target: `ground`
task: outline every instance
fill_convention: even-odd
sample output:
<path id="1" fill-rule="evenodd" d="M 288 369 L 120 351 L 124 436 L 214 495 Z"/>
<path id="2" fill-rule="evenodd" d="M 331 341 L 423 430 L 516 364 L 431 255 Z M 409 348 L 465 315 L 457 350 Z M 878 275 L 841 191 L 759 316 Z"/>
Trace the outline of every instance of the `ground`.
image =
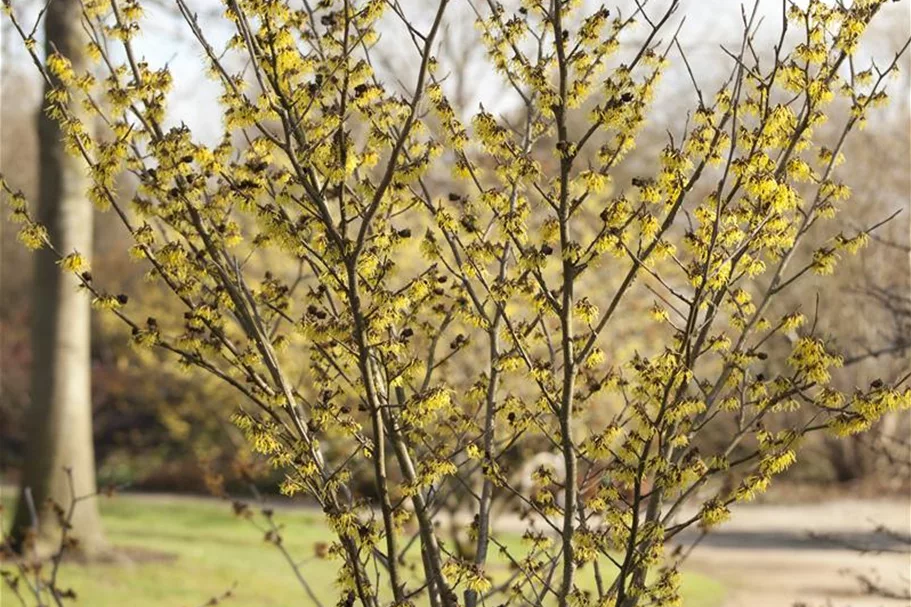
<path id="1" fill-rule="evenodd" d="M 758 607 L 804 605 L 811 607 L 902 607 L 911 606 L 911 601 L 873 597 L 864 593 L 858 575 L 876 580 L 895 592 L 911 592 L 911 555 L 908 544 L 893 540 L 876 531 L 877 526 L 884 525 L 893 531 L 911 538 L 911 504 L 907 498 L 882 500 L 844 498 L 817 503 L 744 505 L 735 510 L 731 521 L 718 532 L 702 541 L 688 562 L 690 568 L 712 576 L 726 586 L 725 607 Z M 846 545 L 870 548 L 866 553 L 848 549 Z"/>
<path id="2" fill-rule="evenodd" d="M 310 604 L 279 548 L 264 541 L 264 531 L 233 514 L 230 502 L 170 496 L 122 495 L 111 498 L 100 498 L 105 526 L 110 540 L 121 549 L 122 558 L 114 563 L 87 566 L 68 562 L 62 570 L 60 587 L 75 589 L 78 599 L 76 605 L 95 607 L 192 607 L 200 605 L 232 588 L 234 595 L 225 607 L 286 607 Z M 334 585 L 337 562 L 316 557 L 320 543 L 330 539 L 331 534 L 322 522 L 322 514 L 307 508 L 279 508 L 274 519 L 283 525 L 284 546 L 300 565 L 300 569 L 325 607 L 331 607 L 338 600 Z M 723 596 L 723 587 L 708 575 L 686 572 L 683 587 L 686 605 L 694 607 L 719 607 Z M 490 569 L 495 581 L 510 575 L 504 562 L 495 562 Z M 504 538 L 513 551 L 521 550 L 519 535 L 504 530 Z"/>
<path id="3" fill-rule="evenodd" d="M 857 575 L 878 579 L 896 591 L 910 589 L 911 555 L 898 543 L 873 531 L 882 524 L 900 533 L 911 534 L 911 506 L 906 499 L 841 498 L 817 503 L 778 504 L 770 503 L 741 505 L 734 510 L 731 521 L 699 543 L 686 564 L 684 581 L 685 607 L 790 607 L 798 603 L 811 607 L 904 607 L 909 601 L 864 597 Z M 230 502 L 163 495 L 121 495 L 101 502 L 109 538 L 128 555 L 115 564 L 88 566 L 69 564 L 63 569 L 63 586 L 73 586 L 80 598 L 78 604 L 102 607 L 128 604 L 132 607 L 194 607 L 234 587 L 234 598 L 225 605 L 272 607 L 308 604 L 281 551 L 263 540 L 263 530 L 233 515 Z M 279 507 L 275 517 L 283 526 L 284 544 L 326 607 L 334 604 L 335 562 L 316 557 L 317 546 L 332 537 L 321 521 L 321 514 L 307 508 Z M 518 550 L 518 535 L 523 523 L 503 517 L 497 524 Z M 495 579 L 506 574 L 505 563 L 493 565 Z M 844 544 L 871 548 L 865 555 L 846 548 Z"/>

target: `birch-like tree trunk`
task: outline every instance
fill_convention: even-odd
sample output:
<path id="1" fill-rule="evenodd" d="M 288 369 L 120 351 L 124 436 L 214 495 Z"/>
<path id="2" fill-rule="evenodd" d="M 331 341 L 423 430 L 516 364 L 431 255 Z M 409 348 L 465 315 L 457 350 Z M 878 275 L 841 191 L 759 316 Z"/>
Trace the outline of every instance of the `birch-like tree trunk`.
<path id="1" fill-rule="evenodd" d="M 61 525 L 48 500 L 68 509 L 73 496 L 85 496 L 96 492 L 95 462 L 92 434 L 90 335 L 90 296 L 78 287 L 73 277 L 62 272 L 51 252 L 45 249 L 38 252 L 35 261 L 32 321 L 31 407 L 28 414 L 28 435 L 19 502 L 14 521 L 13 535 L 21 541 L 29 529 L 37 530 L 36 550 L 45 555 L 59 544 Z M 88 256 L 92 247 L 92 205 L 85 195 L 88 179 L 83 161 L 68 154 L 63 147 L 61 131 L 56 122 L 40 110 L 37 120 L 39 147 L 39 220 L 47 227 L 51 239 L 60 252 L 77 251 Z M 81 73 L 86 69 L 85 36 L 81 24 L 81 8 L 79 0 L 56 0 L 48 4 L 45 20 L 46 52 L 57 51 L 70 59 L 76 72 Z M 78 549 L 89 558 L 105 550 L 106 544 L 96 500 L 79 500 L 74 511 L 72 535 L 79 540 Z M 76 102 L 70 110 L 82 118 L 85 114 Z M 26 498 L 26 488 L 31 495 L 31 505 Z"/>

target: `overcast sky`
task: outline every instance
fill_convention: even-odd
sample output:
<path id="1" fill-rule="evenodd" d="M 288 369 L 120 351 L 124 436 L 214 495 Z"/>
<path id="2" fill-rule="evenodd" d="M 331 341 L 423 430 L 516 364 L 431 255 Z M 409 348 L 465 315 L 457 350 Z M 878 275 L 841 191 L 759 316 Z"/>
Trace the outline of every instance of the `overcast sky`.
<path id="1" fill-rule="evenodd" d="M 217 136 L 221 127 L 221 114 L 215 101 L 220 89 L 217 83 L 206 78 L 203 73 L 202 53 L 176 12 L 154 8 L 149 10 L 142 36 L 135 41 L 140 54 L 145 55 L 151 65 L 169 64 L 174 76 L 170 120 L 187 123 L 200 138 L 209 139 Z M 741 36 L 741 3 L 735 0 L 683 0 L 680 9 L 667 28 L 663 39 L 667 40 L 685 16 L 680 39 L 701 84 L 709 86 L 722 70 L 727 70 L 730 62 L 719 48 L 722 44 L 734 47 Z M 456 58 L 466 50 L 474 52 L 469 61 L 469 83 L 465 85 L 466 106 L 472 110 L 480 103 L 495 111 L 508 109 L 509 99 L 497 77 L 485 64 L 477 45 L 477 34 L 473 25 L 474 17 L 467 0 L 453 0 L 447 19 L 447 25 L 439 37 L 447 50 L 440 53 L 444 73 L 447 53 Z M 867 50 L 884 60 L 899 41 L 908 36 L 911 29 L 911 1 L 904 0 L 898 3 L 890 3 L 879 17 L 873 35 L 867 37 Z M 410 85 L 408 66 L 416 54 L 400 28 L 392 19 L 384 29 L 380 47 L 386 54 L 385 59 Z M 199 11 L 201 22 L 217 49 L 232 32 L 228 23 L 220 17 L 219 3 L 212 0 L 188 0 L 189 4 Z M 777 0 L 760 0 L 759 9 L 764 16 L 758 47 L 769 47 L 780 31 L 781 3 Z M 658 102 L 672 100 L 679 102 L 680 93 L 691 94 L 678 55 L 671 54 L 673 65 L 660 90 Z M 3 74 L 31 70 L 17 40 L 12 38 L 8 26 L 2 29 Z M 427 27 L 436 3 L 428 0 L 404 0 L 403 5 L 419 26 Z M 26 22 L 34 17 L 34 0 L 13 0 L 13 5 Z M 614 15 L 619 10 L 628 15 L 632 1 L 606 2 Z M 653 0 L 648 5 L 649 15 L 659 15 L 668 0 Z"/>

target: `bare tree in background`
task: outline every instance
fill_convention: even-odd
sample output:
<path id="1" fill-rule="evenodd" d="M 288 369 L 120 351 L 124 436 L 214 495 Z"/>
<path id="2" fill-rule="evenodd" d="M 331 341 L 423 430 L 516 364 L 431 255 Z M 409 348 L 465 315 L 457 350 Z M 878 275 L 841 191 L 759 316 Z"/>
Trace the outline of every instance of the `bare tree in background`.
<path id="1" fill-rule="evenodd" d="M 12 534 L 22 550 L 34 547 L 39 555 L 59 542 L 61 523 L 52 505 L 68 506 L 74 497 L 95 493 L 96 487 L 91 411 L 90 329 L 90 299 L 71 278 L 61 273 L 55 256 L 48 250 L 36 255 L 32 313 L 32 400 L 25 462 Z M 41 111 L 37 120 L 39 144 L 39 213 L 42 221 L 64 250 L 90 251 L 92 243 L 92 206 L 84 194 L 88 184 L 84 162 L 66 153 L 58 121 Z M 85 54 L 86 41 L 81 25 L 81 3 L 77 0 L 57 0 L 48 4 L 44 21 L 46 54 L 58 51 L 66 55 L 78 70 L 87 64 Z M 95 500 L 82 500 L 74 513 L 73 523 L 78 532 L 80 552 L 87 557 L 105 550 L 106 542 Z M 78 102 L 71 102 L 69 109 L 77 116 L 83 112 Z M 68 478 L 66 468 L 72 472 L 72 484 Z"/>

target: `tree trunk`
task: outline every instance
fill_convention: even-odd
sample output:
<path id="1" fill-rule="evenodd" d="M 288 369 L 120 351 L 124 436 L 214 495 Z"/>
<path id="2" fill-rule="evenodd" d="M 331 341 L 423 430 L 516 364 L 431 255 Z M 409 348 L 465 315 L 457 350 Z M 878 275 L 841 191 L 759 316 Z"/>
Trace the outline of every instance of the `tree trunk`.
<path id="1" fill-rule="evenodd" d="M 48 500 L 68 509 L 74 496 L 79 497 L 96 493 L 95 463 L 92 430 L 90 337 L 90 295 L 78 288 L 72 276 L 63 274 L 50 250 L 41 249 L 35 257 L 32 327 L 31 407 L 28 416 L 28 433 L 20 496 L 13 527 L 13 537 L 21 540 L 35 524 L 32 504 L 37 511 L 36 550 L 40 557 L 59 546 L 61 525 Z M 39 144 L 39 220 L 47 227 L 51 240 L 62 254 L 76 250 L 87 256 L 91 252 L 93 209 L 85 194 L 88 181 L 84 162 L 67 154 L 61 142 L 62 134 L 56 122 L 40 110 L 37 121 Z M 46 50 L 50 53 L 55 49 L 70 59 L 76 72 L 81 73 L 88 67 L 85 52 L 86 39 L 81 24 L 81 9 L 79 0 L 56 0 L 48 4 L 45 18 Z M 96 498 L 79 501 L 74 511 L 72 535 L 79 539 L 78 549 L 87 557 L 97 556 L 106 546 Z M 77 102 L 71 102 L 71 109 L 80 119 L 87 118 Z M 31 505 L 26 498 L 27 490 L 31 495 Z"/>

